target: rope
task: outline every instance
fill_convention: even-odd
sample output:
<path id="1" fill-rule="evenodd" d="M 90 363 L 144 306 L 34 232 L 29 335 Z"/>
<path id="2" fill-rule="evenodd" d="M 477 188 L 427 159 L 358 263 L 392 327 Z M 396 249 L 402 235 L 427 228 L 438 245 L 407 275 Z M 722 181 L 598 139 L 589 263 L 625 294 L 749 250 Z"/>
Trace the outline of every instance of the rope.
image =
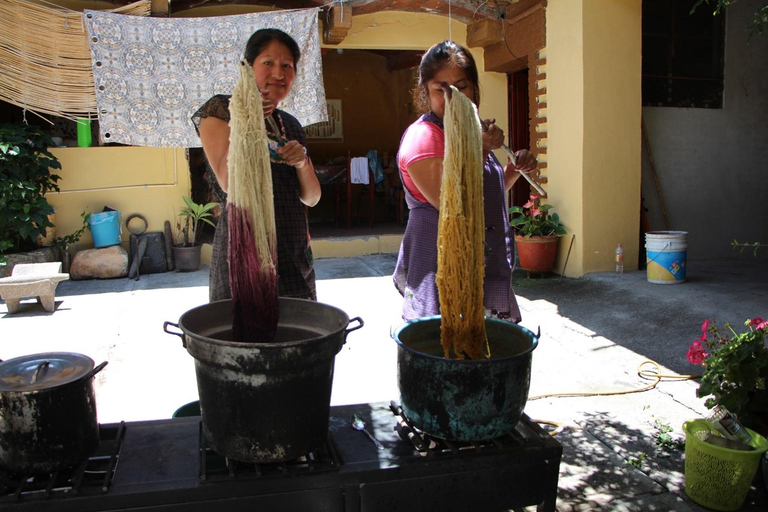
<path id="1" fill-rule="evenodd" d="M 645 360 L 638 365 L 637 373 L 640 377 L 653 380 L 651 384 L 637 388 L 624 390 L 610 391 L 584 392 L 573 392 L 553 393 L 534 396 L 528 398 L 528 401 L 538 400 L 543 398 L 564 397 L 614 396 L 637 393 L 647 391 L 656 387 L 663 379 L 678 380 L 693 380 L 701 377 L 701 375 L 684 375 L 664 374 L 660 373 L 660 367 L 655 361 L 649 360 Z M 553 432 L 549 434 L 553 436 L 563 431 L 565 427 L 559 423 L 546 420 L 532 420 L 539 424 L 551 425 L 559 427 Z M 644 365 L 653 365 L 652 370 L 643 370 Z"/>

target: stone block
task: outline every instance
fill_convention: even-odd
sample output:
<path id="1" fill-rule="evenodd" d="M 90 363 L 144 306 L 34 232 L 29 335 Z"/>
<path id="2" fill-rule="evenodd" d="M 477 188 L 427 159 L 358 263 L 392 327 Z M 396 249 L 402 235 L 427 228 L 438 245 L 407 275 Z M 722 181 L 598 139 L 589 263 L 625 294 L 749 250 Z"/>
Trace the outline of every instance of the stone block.
<path id="1" fill-rule="evenodd" d="M 70 275 L 73 280 L 94 279 L 104 279 L 124 277 L 128 276 L 128 266 L 129 260 L 128 253 L 121 245 L 109 246 L 111 247 L 89 249 L 80 251 L 75 255 L 70 267 Z"/>
<path id="2" fill-rule="evenodd" d="M 0 296 L 6 303 L 9 314 L 17 313 L 21 298 L 35 297 L 46 311 L 53 312 L 55 307 L 55 290 L 58 283 L 69 278 L 68 274 L 60 272 L 61 266 L 61 262 L 15 264 L 12 276 L 0 279 Z"/>
<path id="3" fill-rule="evenodd" d="M 19 253 L 10 253 L 4 254 L 8 264 L 0 266 L 0 278 L 11 276 L 15 265 L 20 264 L 29 264 L 36 263 L 55 262 L 59 260 L 58 252 L 55 247 L 46 247 L 37 249 L 29 252 Z"/>

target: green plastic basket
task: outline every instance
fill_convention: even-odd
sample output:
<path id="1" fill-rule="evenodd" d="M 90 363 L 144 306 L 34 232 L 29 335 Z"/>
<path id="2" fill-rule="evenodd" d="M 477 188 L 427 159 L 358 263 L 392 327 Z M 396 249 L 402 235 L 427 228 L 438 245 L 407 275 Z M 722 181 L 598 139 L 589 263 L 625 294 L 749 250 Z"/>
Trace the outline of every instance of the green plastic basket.
<path id="1" fill-rule="evenodd" d="M 717 434 L 716 430 L 705 420 L 698 419 L 685 422 L 682 426 L 686 436 L 685 451 L 685 490 L 690 499 L 699 504 L 715 510 L 726 511 L 734 511 L 741 508 L 757 471 L 762 456 L 768 449 L 768 441 L 762 436 L 747 428 L 753 439 L 752 445 L 756 450 L 744 451 L 725 448 L 702 441 L 695 433 L 704 431 Z"/>

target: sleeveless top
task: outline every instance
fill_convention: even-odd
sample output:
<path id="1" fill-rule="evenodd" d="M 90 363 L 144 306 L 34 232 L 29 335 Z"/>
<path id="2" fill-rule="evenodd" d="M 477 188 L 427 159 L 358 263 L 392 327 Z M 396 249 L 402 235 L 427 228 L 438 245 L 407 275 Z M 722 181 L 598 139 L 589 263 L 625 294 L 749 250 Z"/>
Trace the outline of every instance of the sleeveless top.
<path id="1" fill-rule="evenodd" d="M 396 288 L 404 298 L 402 317 L 407 320 L 440 314 L 438 291 L 435 281 L 437 269 L 437 242 L 439 211 L 427 202 L 418 201 L 405 186 L 406 204 L 409 208 L 409 219 L 399 252 L 393 279 Z M 485 254 L 484 305 L 487 312 L 494 316 L 519 323 L 521 316 L 512 287 L 512 273 L 514 262 L 514 241 L 508 220 L 504 168 L 492 153 L 484 163 L 483 176 L 483 185 L 485 224 Z M 433 123 L 443 130 L 442 120 L 430 112 L 421 116 L 412 126 L 422 122 Z"/>
<path id="2" fill-rule="evenodd" d="M 280 156 L 270 151 L 276 227 L 277 253 L 278 292 L 280 296 L 316 299 L 315 276 L 307 219 L 305 208 L 299 197 L 300 190 L 298 176 L 294 167 L 277 161 Z M 218 259 L 223 261 L 211 261 L 211 286 L 222 287 L 222 290 L 211 290 L 211 300 L 218 300 L 231 297 L 228 279 L 228 266 L 220 267 L 226 260 L 228 237 L 223 231 L 227 229 L 226 216 L 222 215 L 219 220 L 214 241 L 214 256 L 221 255 Z M 215 117 L 226 122 L 230 122 L 229 103 L 231 95 L 216 95 L 207 101 L 191 118 L 199 134 L 199 124 L 204 117 Z M 285 139 L 299 141 L 302 145 L 306 145 L 305 136 L 300 124 L 292 115 L 276 109 L 273 115 Z M 207 162 L 206 179 L 210 184 L 218 201 L 223 204 L 222 210 L 225 211 L 226 193 L 221 189 L 209 164 Z"/>

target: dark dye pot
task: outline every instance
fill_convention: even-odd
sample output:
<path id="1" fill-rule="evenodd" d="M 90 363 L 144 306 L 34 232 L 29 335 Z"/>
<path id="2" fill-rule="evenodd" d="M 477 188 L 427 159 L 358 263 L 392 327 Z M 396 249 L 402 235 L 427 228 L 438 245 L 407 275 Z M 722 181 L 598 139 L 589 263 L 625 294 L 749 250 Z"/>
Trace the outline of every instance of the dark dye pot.
<path id="1" fill-rule="evenodd" d="M 459 441 L 480 441 L 498 437 L 513 430 L 519 421 L 527 401 L 530 384 L 532 354 L 538 343 L 538 337 L 528 329 L 513 323 L 493 318 L 485 318 L 491 358 L 478 360 L 461 360 L 445 358 L 440 341 L 441 316 L 432 316 L 409 321 L 395 331 L 394 338 L 398 345 L 398 383 L 404 415 L 420 430 L 440 438 Z"/>
<path id="2" fill-rule="evenodd" d="M 361 327 L 363 323 L 359 317 L 351 320 L 341 309 L 315 301 L 280 297 L 279 302 L 279 320 L 275 341 L 268 343 L 231 341 L 232 317 L 232 300 L 219 301 L 193 308 L 182 315 L 178 324 L 165 322 L 165 331 L 180 336 L 188 353 L 194 357 L 203 429 L 210 446 L 217 452 L 233 460 L 244 462 L 263 463 L 293 460 L 322 446 L 327 436 L 331 392 L 335 357 L 345 342 L 348 333 Z M 178 327 L 184 334 L 169 331 L 168 326 Z M 357 321 L 358 325 L 350 328 L 351 321 Z"/>

